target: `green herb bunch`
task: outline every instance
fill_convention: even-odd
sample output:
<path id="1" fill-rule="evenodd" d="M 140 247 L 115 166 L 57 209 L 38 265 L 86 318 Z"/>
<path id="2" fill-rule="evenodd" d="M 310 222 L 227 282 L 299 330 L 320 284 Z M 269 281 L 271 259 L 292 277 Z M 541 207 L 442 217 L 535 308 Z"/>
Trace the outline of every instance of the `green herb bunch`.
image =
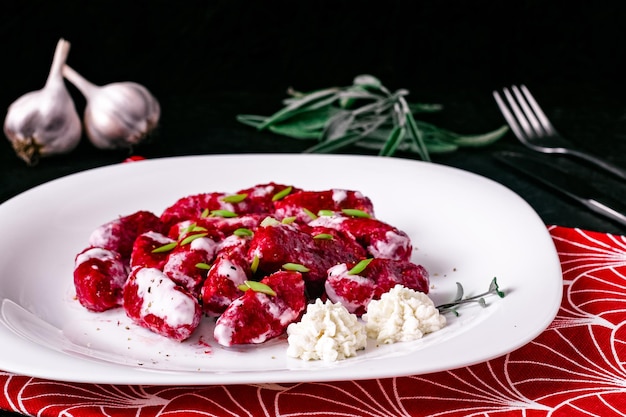
<path id="1" fill-rule="evenodd" d="M 408 103 L 405 97 L 410 93 L 404 88 L 391 93 L 376 77 L 369 75 L 358 75 L 351 86 L 329 88 L 306 93 L 290 90 L 282 109 L 270 116 L 246 115 L 237 115 L 237 121 L 261 130 L 268 130 L 274 133 L 298 139 L 317 141 L 316 144 L 304 151 L 306 153 L 330 153 L 351 145 L 378 150 L 380 156 L 391 156 L 400 151 L 417 154 L 423 161 L 430 161 L 430 153 L 452 152 L 461 147 L 475 147 L 488 145 L 496 141 L 508 131 L 506 124 L 489 133 L 474 135 L 461 135 L 415 119 L 416 114 L 440 111 L 443 106 L 436 104 Z"/>

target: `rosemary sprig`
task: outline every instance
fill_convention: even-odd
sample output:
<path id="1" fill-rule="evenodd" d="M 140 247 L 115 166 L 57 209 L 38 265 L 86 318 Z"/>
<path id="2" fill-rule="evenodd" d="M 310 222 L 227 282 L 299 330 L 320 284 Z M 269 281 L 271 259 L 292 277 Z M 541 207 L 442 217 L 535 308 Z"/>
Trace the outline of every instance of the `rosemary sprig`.
<path id="1" fill-rule="evenodd" d="M 470 297 L 464 298 L 464 290 L 462 285 L 457 281 L 457 293 L 453 302 L 448 303 L 437 306 L 437 309 L 442 313 L 450 312 L 458 316 L 457 307 L 465 304 L 476 303 L 483 307 L 487 306 L 485 299 L 486 296 L 491 295 L 496 295 L 503 299 L 505 293 L 499 289 L 496 277 L 494 277 L 489 286 L 489 288 L 486 292 Z"/>
<path id="2" fill-rule="evenodd" d="M 282 103 L 286 106 L 271 116 L 245 115 L 237 115 L 237 121 L 261 130 L 266 129 L 274 133 L 302 140 L 314 140 L 318 142 L 304 151 L 306 153 L 330 153 L 352 145 L 377 150 L 380 156 L 392 156 L 398 151 L 417 154 L 424 161 L 430 161 L 430 153 L 452 152 L 462 147 L 472 147 L 483 146 L 493 143 L 509 131 L 506 125 L 485 134 L 471 135 L 461 135 L 416 119 L 415 114 L 439 111 L 443 108 L 439 104 L 408 103 L 405 98 L 409 93 L 404 88 L 391 93 L 376 77 L 369 75 L 358 75 L 351 86 L 336 87 L 304 93 L 293 90 L 288 91 L 289 97 Z"/>

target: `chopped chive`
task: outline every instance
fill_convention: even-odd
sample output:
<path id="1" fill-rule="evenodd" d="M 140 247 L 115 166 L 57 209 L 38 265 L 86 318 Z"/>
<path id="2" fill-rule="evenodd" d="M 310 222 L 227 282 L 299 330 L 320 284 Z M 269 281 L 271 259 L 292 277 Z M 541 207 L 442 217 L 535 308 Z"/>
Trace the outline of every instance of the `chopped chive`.
<path id="1" fill-rule="evenodd" d="M 233 231 L 234 236 L 235 235 L 241 237 L 253 236 L 254 235 L 253 231 L 247 228 L 239 228 Z"/>
<path id="2" fill-rule="evenodd" d="M 203 262 L 195 264 L 195 267 L 199 269 L 208 270 L 211 268 L 211 265 L 206 263 L 201 263 Z"/>
<path id="3" fill-rule="evenodd" d="M 250 266 L 250 268 L 252 273 L 256 273 L 257 270 L 259 265 L 260 261 L 259 257 L 255 255 Z"/>
<path id="4" fill-rule="evenodd" d="M 356 209 L 342 209 L 343 213 L 349 216 L 363 218 L 371 218 L 370 214 L 362 210 Z"/>
<path id="5" fill-rule="evenodd" d="M 274 218 L 270 216 L 266 216 L 260 224 L 260 226 L 264 227 L 271 226 L 276 226 L 274 225 L 280 224 L 280 222 Z"/>
<path id="6" fill-rule="evenodd" d="M 210 213 L 211 216 L 216 217 L 231 218 L 238 217 L 237 213 L 227 210 L 212 210 Z"/>
<path id="7" fill-rule="evenodd" d="M 360 261 L 352 268 L 348 271 L 349 276 L 350 275 L 356 275 L 362 272 L 369 264 L 373 259 L 374 258 L 369 258 Z"/>
<path id="8" fill-rule="evenodd" d="M 272 196 L 272 201 L 277 201 L 282 199 L 291 193 L 291 192 L 293 188 L 292 186 L 289 186 Z"/>
<path id="9" fill-rule="evenodd" d="M 199 238 L 207 236 L 208 233 L 199 233 L 197 234 L 196 234 L 188 236 L 181 241 L 181 246 L 186 245 Z"/>
<path id="10" fill-rule="evenodd" d="M 222 197 L 221 200 L 228 203 L 238 203 L 242 201 L 246 198 L 247 198 L 248 194 L 244 193 L 240 194 L 235 194 Z"/>
<path id="11" fill-rule="evenodd" d="M 181 235 L 191 232 L 193 229 L 193 228 L 197 226 L 197 223 L 191 223 L 181 231 Z"/>
<path id="12" fill-rule="evenodd" d="M 311 211 L 306 208 L 302 208 L 303 211 L 313 220 L 317 219 L 319 217 Z"/>
<path id="13" fill-rule="evenodd" d="M 289 217 L 285 217 L 281 222 L 281 223 L 286 224 L 290 224 L 294 222 L 297 218 L 296 216 L 291 216 Z"/>
<path id="14" fill-rule="evenodd" d="M 333 216 L 335 212 L 331 210 L 319 210 L 317 215 L 320 216 Z"/>
<path id="15" fill-rule="evenodd" d="M 195 223 L 192 223 L 181 231 L 179 235 L 179 239 L 180 239 L 185 235 L 192 232 L 204 232 L 208 230 L 205 227 L 199 226 Z"/>
<path id="16" fill-rule="evenodd" d="M 209 216 L 210 213 L 209 209 L 204 209 L 201 214 L 200 216 L 201 218 L 205 218 Z"/>
<path id="17" fill-rule="evenodd" d="M 282 265 L 282 268 L 289 271 L 305 272 L 309 272 L 311 270 L 305 266 L 301 264 L 293 263 L 287 263 Z"/>
<path id="18" fill-rule="evenodd" d="M 321 233 L 314 236 L 313 235 L 313 239 L 331 240 L 333 239 L 333 236 L 330 234 L 325 233 Z"/>
<path id="19" fill-rule="evenodd" d="M 244 283 L 239 285 L 237 288 L 244 292 L 250 289 L 254 291 L 254 292 L 258 292 L 273 296 L 276 296 L 276 292 L 272 288 L 265 284 L 260 282 L 254 281 L 244 281 Z"/>
<path id="20" fill-rule="evenodd" d="M 151 251 L 153 253 L 160 253 L 167 252 L 172 250 L 177 246 L 177 242 L 173 242 L 166 244 L 156 248 Z"/>

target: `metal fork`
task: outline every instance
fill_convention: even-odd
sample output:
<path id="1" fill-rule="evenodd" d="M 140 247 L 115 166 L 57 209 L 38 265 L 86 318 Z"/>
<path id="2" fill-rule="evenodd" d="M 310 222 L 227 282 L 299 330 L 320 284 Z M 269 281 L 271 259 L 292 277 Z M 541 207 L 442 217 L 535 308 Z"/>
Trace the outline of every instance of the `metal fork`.
<path id="1" fill-rule="evenodd" d="M 514 85 L 509 89 L 503 87 L 503 93 L 508 103 L 508 107 L 497 91 L 493 91 L 493 95 L 500 110 L 514 134 L 522 143 L 531 149 L 544 153 L 565 154 L 582 159 L 603 169 L 622 179 L 626 179 L 626 170 L 619 167 L 603 159 L 580 150 L 558 133 L 544 113 L 528 89 L 522 84 L 519 88 Z"/>

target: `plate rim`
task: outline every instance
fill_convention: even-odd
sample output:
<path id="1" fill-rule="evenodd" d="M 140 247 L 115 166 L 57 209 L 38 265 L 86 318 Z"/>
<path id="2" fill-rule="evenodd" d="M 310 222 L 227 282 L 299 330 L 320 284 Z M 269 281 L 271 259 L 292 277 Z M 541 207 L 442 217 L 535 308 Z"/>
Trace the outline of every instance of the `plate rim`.
<path id="1" fill-rule="evenodd" d="M 277 382 L 281 383 L 344 380 L 345 376 L 326 373 L 322 379 L 312 379 L 303 374 L 313 372 L 309 369 L 293 371 L 289 370 L 277 372 L 262 370 L 261 374 L 276 374 L 274 379 L 265 377 L 259 379 L 258 372 L 242 372 L 220 373 L 220 380 L 206 377 L 216 373 L 197 373 L 161 370 L 140 369 L 131 372 L 132 376 L 116 378 L 109 375 L 106 379 L 96 380 L 91 376 L 76 374 L 71 379 L 55 377 L 54 372 L 43 370 L 36 372 L 30 369 L 27 375 L 47 379 L 60 379 L 64 381 L 126 384 L 145 383 L 152 383 L 167 385 L 172 383 L 190 385 L 201 383 L 211 384 Z M 19 204 L 21 200 L 37 194 L 41 189 L 79 177 L 94 175 L 111 170 L 134 170 L 140 168 L 120 168 L 137 164 L 153 165 L 162 164 L 173 164 L 193 160 L 198 161 L 207 159 L 212 160 L 276 159 L 293 158 L 300 159 L 361 160 L 373 163 L 381 163 L 381 157 L 365 155 L 329 155 L 278 153 L 250 153 L 246 154 L 226 154 L 181 156 L 157 158 L 132 162 L 127 164 L 109 165 L 94 168 L 66 175 L 38 185 L 15 196 L 0 204 L 0 216 L 8 205 Z M 562 275 L 561 266 L 547 227 L 528 203 L 517 194 L 502 184 L 478 174 L 461 169 L 440 164 L 409 159 L 393 158 L 394 163 L 431 167 L 470 178 L 475 178 L 515 198 L 527 214 L 534 217 L 534 222 L 540 222 L 544 229 L 543 239 L 548 239 L 552 244 L 553 267 L 557 268 L 559 275 L 558 288 L 562 289 Z M 451 368 L 437 368 L 427 369 L 419 374 L 435 372 L 467 366 L 495 358 L 523 346 L 547 328 L 557 314 L 562 298 L 562 291 L 559 290 L 551 309 L 545 311 L 545 319 L 532 333 L 512 344 L 504 351 L 477 360 L 455 365 Z M 349 379 L 360 379 L 381 378 L 395 376 L 378 370 L 373 377 L 371 371 L 364 372 L 354 368 Z M 20 369 L 7 369 L 7 363 L 0 360 L 3 370 L 21 374 Z M 154 378 L 155 374 L 169 375 L 170 379 Z M 0 319 L 0 328 L 7 327 Z M 414 371 L 405 375 L 415 375 Z M 86 358 L 87 363 L 92 361 Z"/>

